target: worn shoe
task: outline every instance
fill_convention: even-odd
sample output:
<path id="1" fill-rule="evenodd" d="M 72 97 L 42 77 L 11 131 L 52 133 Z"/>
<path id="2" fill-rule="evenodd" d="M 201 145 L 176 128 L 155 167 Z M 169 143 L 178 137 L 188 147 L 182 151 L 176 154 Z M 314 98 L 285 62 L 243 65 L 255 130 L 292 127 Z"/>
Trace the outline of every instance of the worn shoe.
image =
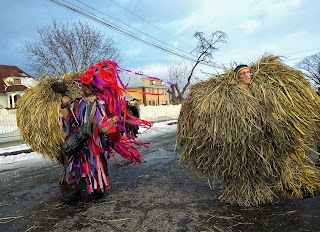
<path id="1" fill-rule="evenodd" d="M 78 187 L 78 189 L 77 189 L 80 194 L 80 197 L 84 199 L 85 197 L 86 199 L 88 195 L 87 188 L 86 179 L 85 177 L 81 177 L 80 180 Z"/>
<path id="2" fill-rule="evenodd" d="M 90 195 L 89 194 L 87 198 L 89 202 L 91 202 L 91 201 L 103 198 L 104 194 L 104 192 L 100 192 L 98 193 L 94 193 Z"/>
<path id="3" fill-rule="evenodd" d="M 62 199 L 62 203 L 66 204 L 70 204 L 70 203 L 79 201 L 81 198 L 81 196 L 79 192 L 74 192 L 70 194 L 63 197 Z"/>

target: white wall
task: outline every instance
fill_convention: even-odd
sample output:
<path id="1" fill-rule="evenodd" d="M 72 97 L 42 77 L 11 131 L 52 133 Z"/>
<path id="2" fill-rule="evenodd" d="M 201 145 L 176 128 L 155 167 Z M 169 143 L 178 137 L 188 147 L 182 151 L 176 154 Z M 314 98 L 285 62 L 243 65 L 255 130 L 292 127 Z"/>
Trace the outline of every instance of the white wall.
<path id="1" fill-rule="evenodd" d="M 0 95 L 0 105 L 2 105 L 4 107 L 9 107 L 7 106 L 8 104 L 7 96 L 4 94 L 5 95 Z"/>
<path id="2" fill-rule="evenodd" d="M 16 119 L 16 110 L 12 110 L 0 109 L 0 134 L 10 133 L 16 130 L 18 130 Z"/>
<path id="3" fill-rule="evenodd" d="M 149 106 L 139 105 L 140 118 L 142 119 L 156 122 L 168 120 L 178 119 L 180 113 L 181 107 L 181 105 L 167 105 L 153 106 Z"/>

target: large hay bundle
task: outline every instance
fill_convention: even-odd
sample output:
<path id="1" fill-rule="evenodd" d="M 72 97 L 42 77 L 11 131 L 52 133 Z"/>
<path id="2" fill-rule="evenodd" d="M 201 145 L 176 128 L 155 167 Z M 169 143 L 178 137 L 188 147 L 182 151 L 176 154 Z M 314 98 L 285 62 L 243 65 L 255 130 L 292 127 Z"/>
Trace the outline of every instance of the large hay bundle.
<path id="1" fill-rule="evenodd" d="M 59 110 L 61 102 L 61 94 L 54 92 L 51 87 L 50 84 L 58 79 L 51 77 L 47 77 L 39 81 L 37 85 L 27 90 L 23 97 L 18 101 L 17 114 L 17 123 L 23 140 L 30 146 L 32 150 L 40 153 L 45 157 L 62 162 L 59 159 L 62 145 L 64 141 L 64 134 L 61 130 L 59 123 Z M 80 73 L 74 73 L 70 74 L 67 74 L 61 78 L 66 84 L 68 88 L 67 95 L 73 99 L 80 96 L 82 92 L 77 83 L 77 77 Z"/>
<path id="2" fill-rule="evenodd" d="M 282 63 L 279 57 L 273 56 L 265 56 L 251 66 L 253 73 L 253 82 L 248 86 L 240 83 L 235 77 L 232 69 L 225 70 L 225 74 L 194 85 L 182 107 L 178 122 L 178 134 L 177 145 L 182 148 L 181 159 L 185 164 L 198 172 L 215 180 L 219 178 L 222 184 L 222 189 L 219 199 L 232 204 L 237 204 L 246 206 L 272 202 L 277 190 L 289 197 L 302 197 L 304 192 L 312 193 L 320 187 L 320 173 L 305 153 L 309 146 L 319 139 L 320 101 L 318 96 L 301 72 L 293 69 Z"/>

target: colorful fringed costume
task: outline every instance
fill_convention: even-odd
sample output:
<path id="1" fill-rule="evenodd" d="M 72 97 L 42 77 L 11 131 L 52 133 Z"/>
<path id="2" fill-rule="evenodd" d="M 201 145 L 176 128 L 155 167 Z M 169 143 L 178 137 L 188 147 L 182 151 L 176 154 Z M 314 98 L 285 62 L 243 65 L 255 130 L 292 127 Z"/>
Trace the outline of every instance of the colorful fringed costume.
<path id="1" fill-rule="evenodd" d="M 66 75 L 57 79 L 53 77 L 47 77 L 39 81 L 37 85 L 27 90 L 25 94 L 18 102 L 17 117 L 17 121 L 21 134 L 23 140 L 35 151 L 66 166 L 66 181 L 70 184 L 78 185 L 85 178 L 88 193 L 102 192 L 109 188 L 108 173 L 108 159 L 115 151 L 125 159 L 132 160 L 134 164 L 140 162 L 143 158 L 136 148 L 138 146 L 147 146 L 149 145 L 131 136 L 125 129 L 125 124 L 128 122 L 135 125 L 143 125 L 147 127 L 152 126 L 152 122 L 145 121 L 137 118 L 128 117 L 126 109 L 126 102 L 124 97 L 125 87 L 118 74 L 118 67 L 116 62 L 108 60 L 97 63 L 92 66 L 85 72 L 80 72 Z M 64 142 L 78 128 L 73 117 L 71 117 L 71 113 L 67 108 L 61 109 L 61 92 L 54 90 L 53 84 L 58 82 L 66 86 L 64 94 L 71 98 L 70 107 L 76 116 L 77 120 L 80 124 L 87 122 L 91 112 L 91 107 L 94 108 L 93 127 L 93 132 L 91 136 L 79 152 L 70 156 L 68 160 L 61 159 L 62 149 Z M 79 82 L 87 86 L 95 93 L 95 97 L 84 98 L 80 87 Z M 114 117 L 120 119 L 115 123 L 109 119 Z"/>
<path id="2" fill-rule="evenodd" d="M 76 99 L 71 105 L 71 109 L 74 113 L 80 125 L 89 121 L 89 118 L 91 111 L 95 111 L 93 121 L 93 133 L 91 137 L 89 137 L 78 153 L 72 155 L 68 161 L 66 167 L 66 180 L 68 184 L 76 183 L 78 186 L 81 177 L 85 177 L 88 193 L 91 194 L 94 192 L 102 192 L 109 189 L 108 172 L 108 157 L 105 156 L 105 151 L 110 149 L 110 145 L 111 141 L 107 140 L 103 132 L 99 129 L 103 121 L 107 119 L 106 111 L 107 111 L 104 101 L 99 101 L 95 98 L 87 99 Z M 60 111 L 64 114 L 63 124 L 66 135 L 67 140 L 77 129 L 75 122 L 75 121 L 66 107 L 65 109 Z M 97 106 L 93 107 L 92 102 L 96 102 Z M 140 158 L 139 156 L 133 158 L 136 160 Z M 110 119 L 111 115 L 109 115 Z"/>
<path id="3" fill-rule="evenodd" d="M 90 121 L 91 113 L 93 116 L 92 125 L 93 133 L 77 153 L 71 155 L 67 162 L 66 169 L 66 180 L 68 184 L 74 183 L 78 186 L 81 178 L 85 178 L 88 194 L 98 193 L 109 189 L 108 172 L 108 161 L 113 149 L 124 158 L 135 163 L 141 162 L 142 156 L 132 145 L 135 141 L 126 136 L 121 136 L 120 132 L 125 132 L 121 122 L 125 120 L 117 120 L 116 124 L 112 119 L 119 118 L 125 114 L 125 100 L 121 98 L 124 90 L 119 83 L 119 77 L 116 68 L 116 63 L 112 61 L 103 61 L 90 67 L 83 75 L 79 76 L 78 81 L 89 88 L 94 95 L 77 99 L 71 103 L 70 109 L 66 108 L 62 109 L 64 130 L 66 133 L 66 139 L 75 132 L 78 128 L 76 121 L 81 125 Z"/>

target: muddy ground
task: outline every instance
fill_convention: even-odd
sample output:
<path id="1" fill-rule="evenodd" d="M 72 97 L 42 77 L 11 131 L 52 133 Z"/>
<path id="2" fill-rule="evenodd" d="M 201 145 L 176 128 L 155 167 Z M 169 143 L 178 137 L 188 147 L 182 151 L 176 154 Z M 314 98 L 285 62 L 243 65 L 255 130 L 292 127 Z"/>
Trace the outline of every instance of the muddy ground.
<path id="1" fill-rule="evenodd" d="M 171 131 L 162 133 L 151 139 L 151 147 L 144 151 L 146 162 L 137 167 L 118 158 L 112 160 L 109 173 L 111 186 L 111 190 L 101 199 L 90 203 L 80 202 L 69 205 L 60 204 L 61 197 L 67 193 L 70 189 L 58 185 L 59 175 L 61 167 L 49 161 L 30 163 L 12 170 L 1 168 L 0 176 L 1 180 L 0 200 L 0 231 L 150 231 L 282 231 L 320 231 L 320 196 L 301 200 L 291 200 L 280 198 L 272 204 L 249 208 L 229 205 L 216 200 L 219 188 L 212 190 L 208 184 L 208 180 L 196 177 L 192 172 L 185 169 L 180 163 L 174 150 L 176 131 Z"/>

